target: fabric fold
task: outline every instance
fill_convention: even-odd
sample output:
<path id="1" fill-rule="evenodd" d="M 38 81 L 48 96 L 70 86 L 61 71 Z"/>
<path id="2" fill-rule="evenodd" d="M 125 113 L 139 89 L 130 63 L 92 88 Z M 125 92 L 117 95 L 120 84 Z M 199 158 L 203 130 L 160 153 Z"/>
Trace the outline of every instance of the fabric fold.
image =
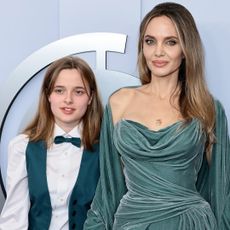
<path id="1" fill-rule="evenodd" d="M 208 166 L 204 150 L 206 137 L 201 128 L 198 120 L 194 119 L 189 123 L 178 122 L 158 131 L 153 131 L 138 122 L 123 119 L 113 126 L 111 109 L 109 103 L 105 109 L 100 144 L 102 146 L 100 154 L 100 165 L 101 177 L 97 189 L 96 194 L 87 218 L 84 229 L 129 230 L 153 230 L 164 229 L 207 230 L 230 230 L 230 219 L 229 215 L 230 207 L 229 192 L 230 188 L 229 181 L 229 169 L 230 161 L 229 140 L 226 117 L 220 102 L 216 101 L 216 128 L 215 132 L 217 140 L 213 147 L 210 166 Z"/>

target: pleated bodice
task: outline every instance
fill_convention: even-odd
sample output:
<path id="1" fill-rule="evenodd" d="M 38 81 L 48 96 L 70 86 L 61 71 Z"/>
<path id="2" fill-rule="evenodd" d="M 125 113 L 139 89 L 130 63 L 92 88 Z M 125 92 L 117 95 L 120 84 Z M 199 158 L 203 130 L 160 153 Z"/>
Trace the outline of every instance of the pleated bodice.
<path id="1" fill-rule="evenodd" d="M 113 136 L 114 144 L 121 156 L 126 184 L 128 191 L 123 197 L 115 215 L 115 220 L 113 229 L 136 229 L 134 230 L 152 229 L 156 230 L 169 227 L 169 229 L 184 229 L 195 230 L 216 229 L 215 218 L 209 205 L 200 195 L 196 188 L 197 177 L 202 163 L 205 144 L 205 136 L 200 126 L 199 120 L 194 119 L 186 125 L 180 121 L 158 131 L 149 130 L 148 128 L 138 122 L 122 119 L 115 125 Z"/>

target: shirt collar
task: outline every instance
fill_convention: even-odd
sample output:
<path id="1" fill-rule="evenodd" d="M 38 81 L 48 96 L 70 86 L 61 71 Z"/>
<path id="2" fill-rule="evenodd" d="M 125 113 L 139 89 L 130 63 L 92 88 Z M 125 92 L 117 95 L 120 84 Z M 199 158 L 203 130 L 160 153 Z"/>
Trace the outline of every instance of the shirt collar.
<path id="1" fill-rule="evenodd" d="M 55 123 L 54 132 L 54 137 L 57 136 L 72 137 L 81 137 L 82 123 L 81 123 L 74 127 L 71 131 L 67 133 L 59 126 Z"/>

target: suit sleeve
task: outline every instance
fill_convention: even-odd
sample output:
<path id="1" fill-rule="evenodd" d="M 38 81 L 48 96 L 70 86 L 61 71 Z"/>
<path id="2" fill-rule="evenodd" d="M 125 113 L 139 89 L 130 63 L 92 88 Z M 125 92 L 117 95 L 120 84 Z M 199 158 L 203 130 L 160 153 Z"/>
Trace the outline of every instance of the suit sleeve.
<path id="1" fill-rule="evenodd" d="M 111 109 L 109 103 L 105 108 L 100 138 L 100 177 L 94 199 L 91 205 L 91 209 L 89 210 L 87 215 L 87 219 L 84 226 L 84 230 L 91 230 L 95 229 L 100 230 L 112 230 L 114 219 L 114 215 L 116 211 L 122 197 L 127 190 L 125 184 L 121 163 L 120 156 L 115 147 L 113 143 L 113 128 L 114 130 L 112 119 Z"/>
<path id="2" fill-rule="evenodd" d="M 8 158 L 7 175 L 6 182 L 6 187 L 7 197 L 3 208 L 1 213 L 0 220 L 0 230 L 7 230 L 11 229 L 18 230 L 28 230 L 28 215 L 30 204 L 28 186 L 27 172 L 26 167 L 25 154 L 25 150 L 28 143 L 28 139 L 23 135 L 19 135 L 11 141 L 9 145 Z"/>

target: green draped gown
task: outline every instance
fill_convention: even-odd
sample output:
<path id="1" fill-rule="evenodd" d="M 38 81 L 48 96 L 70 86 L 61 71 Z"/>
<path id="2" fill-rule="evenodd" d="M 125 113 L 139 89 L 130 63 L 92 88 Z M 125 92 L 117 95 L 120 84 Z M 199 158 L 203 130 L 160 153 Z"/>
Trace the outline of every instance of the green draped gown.
<path id="1" fill-rule="evenodd" d="M 100 178 L 95 197 L 83 229 L 108 230 L 205 230 L 230 230 L 230 148 L 226 116 L 220 103 L 216 100 L 216 125 L 215 129 L 216 141 L 213 147 L 210 167 L 208 166 L 204 152 L 205 142 L 206 137 L 201 128 L 198 120 L 194 119 L 186 125 L 180 121 L 158 131 L 152 131 L 138 122 L 122 119 L 113 127 L 110 104 L 106 105 L 100 142 Z"/>

